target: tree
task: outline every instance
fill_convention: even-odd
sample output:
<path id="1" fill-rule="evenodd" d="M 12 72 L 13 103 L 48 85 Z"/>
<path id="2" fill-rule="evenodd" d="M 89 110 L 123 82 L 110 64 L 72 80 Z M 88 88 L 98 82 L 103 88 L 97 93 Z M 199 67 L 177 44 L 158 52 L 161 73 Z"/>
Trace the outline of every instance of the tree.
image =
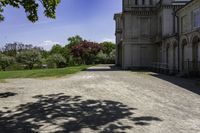
<path id="1" fill-rule="evenodd" d="M 10 6 L 15 7 L 13 8 L 18 8 L 22 7 L 24 8 L 27 15 L 27 17 L 30 21 L 35 22 L 38 20 L 38 8 L 40 4 L 41 2 L 41 4 L 44 8 L 44 12 L 45 16 L 50 18 L 54 18 L 56 17 L 55 15 L 55 11 L 57 6 L 60 2 L 60 0 L 1 0 L 0 3 L 0 21 L 2 21 L 4 20 L 4 16 L 2 14 L 4 10 L 2 9 L 5 7 L 9 5 Z"/>
<path id="2" fill-rule="evenodd" d="M 15 60 L 13 57 L 5 56 L 7 55 L 0 54 L 0 66 L 3 71 L 5 71 L 7 67 L 8 67 L 13 64 L 14 64 Z"/>
<path id="3" fill-rule="evenodd" d="M 71 51 L 74 57 L 79 58 L 82 60 L 82 63 L 87 64 L 89 64 L 93 63 L 94 60 L 97 55 L 101 50 L 102 49 L 101 45 L 98 45 L 100 44 L 94 42 L 90 42 L 85 40 L 86 41 L 82 41 L 80 44 L 73 46 Z"/>
<path id="4" fill-rule="evenodd" d="M 39 64 L 41 61 L 41 55 L 39 51 L 34 49 L 30 50 L 23 51 L 18 54 L 17 55 L 17 61 L 20 63 L 24 63 L 22 64 L 28 65 L 26 66 L 30 69 L 32 69 L 35 64 Z"/>
<path id="5" fill-rule="evenodd" d="M 60 54 L 54 54 L 50 56 L 49 56 L 47 60 L 47 63 L 50 68 L 54 67 L 53 68 L 55 67 L 60 68 L 65 66 L 66 62 L 65 58 Z"/>
<path id="6" fill-rule="evenodd" d="M 50 51 L 50 54 L 61 54 L 63 51 L 63 49 L 61 45 L 57 44 L 55 46 L 54 44 Z"/>
<path id="7" fill-rule="evenodd" d="M 115 48 L 115 44 L 111 42 L 103 42 L 102 44 L 101 42 L 102 48 L 103 53 L 107 55 L 109 58 L 111 55 L 111 54 Z"/>
<path id="8" fill-rule="evenodd" d="M 71 37 L 68 38 L 69 44 L 67 45 L 70 49 L 71 48 L 75 45 L 77 45 L 81 43 L 82 40 L 83 42 L 83 39 L 78 35 Z"/>
<path id="9" fill-rule="evenodd" d="M 17 51 L 17 45 L 19 45 L 15 42 L 16 43 L 8 43 L 4 46 L 3 51 L 4 54 L 8 56 L 16 57 Z"/>
<path id="10" fill-rule="evenodd" d="M 51 55 L 56 54 L 60 54 L 65 58 L 66 62 L 68 62 L 70 57 L 70 51 L 68 47 L 66 46 L 62 47 L 61 45 L 57 44 L 55 45 L 54 45 L 50 51 L 50 53 Z"/>

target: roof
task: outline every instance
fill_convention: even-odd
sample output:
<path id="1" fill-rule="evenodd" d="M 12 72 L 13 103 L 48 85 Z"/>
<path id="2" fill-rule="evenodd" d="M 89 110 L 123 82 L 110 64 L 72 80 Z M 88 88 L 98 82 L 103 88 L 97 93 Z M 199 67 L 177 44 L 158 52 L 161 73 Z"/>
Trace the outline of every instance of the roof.
<path id="1" fill-rule="evenodd" d="M 176 13 L 182 9 L 188 6 L 189 4 L 190 6 L 190 2 L 191 3 L 196 0 L 191 0 L 188 2 L 182 7 L 177 10 Z"/>

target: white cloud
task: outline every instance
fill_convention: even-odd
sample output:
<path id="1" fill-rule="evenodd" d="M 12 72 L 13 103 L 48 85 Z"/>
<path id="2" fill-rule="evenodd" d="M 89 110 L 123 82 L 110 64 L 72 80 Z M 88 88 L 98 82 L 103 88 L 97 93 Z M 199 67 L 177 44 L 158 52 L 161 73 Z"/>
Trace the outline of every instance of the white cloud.
<path id="1" fill-rule="evenodd" d="M 102 39 L 102 41 L 103 42 L 108 41 L 106 42 L 111 42 L 115 43 L 115 39 L 113 38 L 106 38 Z"/>
<path id="2" fill-rule="evenodd" d="M 42 47 L 46 50 L 50 50 L 51 49 L 53 45 L 58 44 L 60 44 L 60 42 L 58 42 L 50 40 L 45 40 L 47 41 L 43 41 L 41 44 L 41 48 Z"/>

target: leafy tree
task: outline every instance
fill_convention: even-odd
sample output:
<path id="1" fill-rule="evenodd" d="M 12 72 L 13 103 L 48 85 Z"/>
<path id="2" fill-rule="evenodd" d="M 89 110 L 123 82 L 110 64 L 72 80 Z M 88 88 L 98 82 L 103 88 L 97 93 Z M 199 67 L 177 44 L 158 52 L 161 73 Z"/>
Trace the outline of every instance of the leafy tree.
<path id="1" fill-rule="evenodd" d="M 26 66 L 30 69 L 32 69 L 35 64 L 40 64 L 41 60 L 41 55 L 39 51 L 34 49 L 30 50 L 23 51 L 18 54 L 17 55 L 17 61 L 20 63 L 24 63 L 22 64 L 28 65 Z"/>
<path id="2" fill-rule="evenodd" d="M 50 54 L 50 52 L 45 50 L 41 51 L 41 54 L 42 58 L 47 59 Z"/>
<path id="3" fill-rule="evenodd" d="M 27 17 L 30 21 L 35 22 L 38 20 L 38 8 L 40 4 L 41 2 L 41 4 L 44 8 L 44 12 L 45 16 L 51 18 L 55 18 L 55 11 L 57 6 L 60 2 L 60 0 L 0 0 L 0 21 L 2 21 L 4 20 L 4 16 L 2 14 L 4 10 L 2 9 L 5 7 L 9 5 L 10 6 L 15 7 L 13 8 L 18 8 L 22 7 L 24 8 L 27 15 Z"/>
<path id="4" fill-rule="evenodd" d="M 80 43 L 84 40 L 78 35 L 71 37 L 68 38 L 69 44 L 67 45 L 70 49 L 71 48 L 75 45 L 81 44 Z"/>
<path id="5" fill-rule="evenodd" d="M 11 56 L 16 57 L 17 51 L 17 45 L 19 45 L 15 42 L 16 43 L 8 43 L 4 46 L 3 51 L 4 54 L 8 56 Z"/>
<path id="6" fill-rule="evenodd" d="M 34 48 L 32 44 L 24 44 L 19 42 L 15 42 L 13 43 L 7 43 L 2 49 L 2 53 L 8 56 L 16 57 L 16 54 L 23 51 L 34 49 L 42 52 L 43 50 L 44 52 L 43 48 L 39 47 L 37 47 L 35 46 Z"/>
<path id="7" fill-rule="evenodd" d="M 62 48 L 62 54 L 61 52 L 62 55 L 66 60 L 67 65 L 70 65 L 70 63 L 69 63 L 72 58 L 72 56 L 70 50 L 67 46 L 66 46 Z"/>
<path id="8" fill-rule="evenodd" d="M 54 44 L 50 51 L 50 54 L 61 54 L 63 51 L 63 49 L 61 45 L 57 44 L 55 46 Z"/>
<path id="9" fill-rule="evenodd" d="M 68 62 L 70 57 L 70 51 L 68 47 L 67 48 L 67 44 L 65 47 L 60 46 L 62 45 L 57 44 L 55 45 L 54 45 L 50 51 L 50 53 L 51 55 L 56 54 L 61 54 L 66 60 L 66 62 Z"/>
<path id="10" fill-rule="evenodd" d="M 102 50 L 104 54 L 106 54 L 109 58 L 111 56 L 111 52 L 115 49 L 115 44 L 111 42 L 104 42 L 100 44 L 103 46 Z"/>
<path id="11" fill-rule="evenodd" d="M 82 63 L 87 64 L 88 64 L 95 63 L 93 62 L 96 56 L 101 50 L 102 49 L 101 45 L 98 45 L 100 44 L 94 42 L 90 42 L 85 40 L 86 41 L 82 41 L 80 44 L 73 46 L 71 51 L 74 57 L 79 58 L 82 60 Z"/>
<path id="12" fill-rule="evenodd" d="M 66 62 L 65 58 L 60 54 L 52 54 L 54 55 L 50 55 L 47 60 L 48 67 L 53 68 L 55 67 L 60 68 L 65 66 Z"/>
<path id="13" fill-rule="evenodd" d="M 6 69 L 6 68 L 15 63 L 15 59 L 12 57 L 7 56 L 2 54 L 0 54 L 0 66 L 3 71 L 7 70 Z"/>

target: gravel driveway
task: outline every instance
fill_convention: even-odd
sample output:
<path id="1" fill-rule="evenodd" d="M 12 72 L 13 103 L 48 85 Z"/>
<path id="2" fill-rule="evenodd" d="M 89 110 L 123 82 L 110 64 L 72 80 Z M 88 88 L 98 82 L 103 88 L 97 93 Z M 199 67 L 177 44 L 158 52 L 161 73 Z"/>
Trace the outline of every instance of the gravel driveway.
<path id="1" fill-rule="evenodd" d="M 102 65 L 98 66 L 92 67 L 85 71 L 72 75 L 60 78 L 32 79 L 15 79 L 7 80 L 9 83 L 0 83 L 0 133 L 66 133 L 70 132 L 77 133 L 200 133 L 200 88 L 191 80 L 181 79 L 174 77 L 170 77 L 147 72 L 140 72 L 122 71 Z"/>

